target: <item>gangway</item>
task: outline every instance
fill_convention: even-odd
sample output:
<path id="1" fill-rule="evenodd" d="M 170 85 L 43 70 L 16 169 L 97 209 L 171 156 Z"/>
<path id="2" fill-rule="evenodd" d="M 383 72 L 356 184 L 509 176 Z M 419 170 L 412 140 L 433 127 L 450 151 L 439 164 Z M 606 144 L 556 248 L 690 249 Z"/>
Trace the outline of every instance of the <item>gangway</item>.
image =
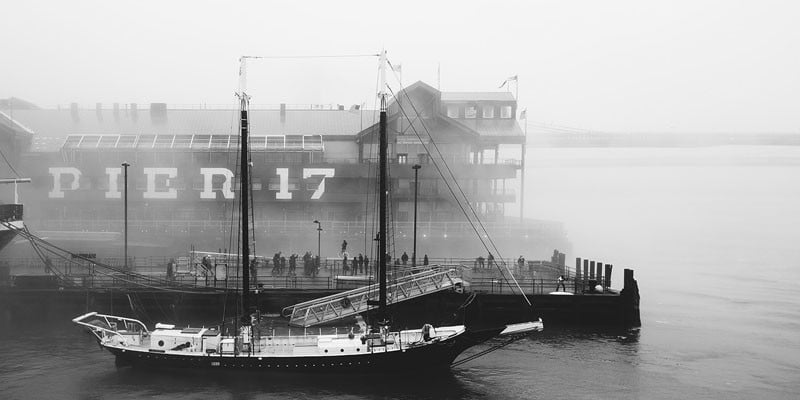
<path id="1" fill-rule="evenodd" d="M 368 310 L 369 300 L 378 300 L 378 283 L 366 286 L 283 308 L 283 316 L 290 316 L 289 324 L 294 326 L 309 327 L 338 320 L 359 314 Z M 446 269 L 432 269 L 404 276 L 391 282 L 387 286 L 387 304 L 393 304 L 416 298 L 433 293 L 455 288 L 462 285 L 462 279 L 457 276 L 457 269 L 450 268 Z"/>

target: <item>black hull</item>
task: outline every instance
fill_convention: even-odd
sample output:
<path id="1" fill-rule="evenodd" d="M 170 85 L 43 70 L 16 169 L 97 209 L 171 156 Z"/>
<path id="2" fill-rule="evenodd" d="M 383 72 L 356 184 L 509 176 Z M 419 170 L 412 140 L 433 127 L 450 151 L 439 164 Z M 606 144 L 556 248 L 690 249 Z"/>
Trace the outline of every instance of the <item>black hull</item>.
<path id="1" fill-rule="evenodd" d="M 460 354 L 469 348 L 481 343 L 497 335 L 502 329 L 496 329 L 466 332 L 455 338 L 419 347 L 385 353 L 380 353 L 334 356 L 296 356 L 288 357 L 266 356 L 261 357 L 251 356 L 227 356 L 213 355 L 195 356 L 133 351 L 116 348 L 107 348 L 116 358 L 116 365 L 152 369 L 206 370 L 210 371 L 245 370 L 268 372 L 321 372 L 325 373 L 357 371 L 373 373 L 391 372 L 396 373 L 415 373 L 434 370 L 446 370 Z"/>

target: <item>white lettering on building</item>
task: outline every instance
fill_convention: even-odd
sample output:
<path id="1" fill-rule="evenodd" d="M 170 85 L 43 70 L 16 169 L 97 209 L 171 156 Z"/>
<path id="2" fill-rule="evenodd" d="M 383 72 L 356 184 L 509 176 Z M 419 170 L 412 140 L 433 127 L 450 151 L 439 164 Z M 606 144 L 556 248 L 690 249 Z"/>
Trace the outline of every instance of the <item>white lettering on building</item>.
<path id="1" fill-rule="evenodd" d="M 226 168 L 201 168 L 200 171 L 204 178 L 203 190 L 200 194 L 200 199 L 216 199 L 217 195 L 215 191 L 213 191 L 213 176 L 224 176 L 225 178 L 221 190 L 222 194 L 225 199 L 234 199 L 234 193 L 232 190 L 232 180 L 234 176 L 233 172 Z"/>
<path id="2" fill-rule="evenodd" d="M 49 167 L 49 172 L 53 178 L 53 189 L 48 194 L 48 198 L 64 198 L 65 194 L 64 190 L 68 190 L 73 191 L 78 189 L 81 172 L 79 169 L 72 167 Z M 68 189 L 62 189 L 61 182 L 62 175 L 72 175 L 72 180 Z"/>
<path id="3" fill-rule="evenodd" d="M 177 168 L 144 168 L 143 171 L 147 178 L 147 191 L 143 194 L 143 198 L 148 199 L 177 199 L 177 193 L 176 189 L 170 187 L 170 179 L 173 179 L 177 177 Z M 157 176 L 166 176 L 164 186 L 168 189 L 165 191 L 156 191 L 156 180 Z"/>
<path id="4" fill-rule="evenodd" d="M 325 179 L 329 177 L 333 177 L 335 173 L 335 169 L 331 168 L 303 168 L 303 179 L 307 179 L 312 176 L 323 176 L 317 188 L 314 192 L 311 197 L 312 200 L 320 199 L 322 195 L 325 191 Z"/>
<path id="5" fill-rule="evenodd" d="M 105 198 L 110 199 L 117 199 L 121 198 L 121 193 L 118 186 L 118 178 L 122 171 L 122 168 L 116 167 L 106 168 L 105 170 L 108 177 L 108 190 L 105 194 Z"/>
<path id="6" fill-rule="evenodd" d="M 289 172 L 289 168 L 276 168 L 276 173 L 279 177 L 279 191 L 275 194 L 275 198 L 281 200 L 292 200 L 292 193 L 288 191 L 289 185 L 288 180 Z"/>

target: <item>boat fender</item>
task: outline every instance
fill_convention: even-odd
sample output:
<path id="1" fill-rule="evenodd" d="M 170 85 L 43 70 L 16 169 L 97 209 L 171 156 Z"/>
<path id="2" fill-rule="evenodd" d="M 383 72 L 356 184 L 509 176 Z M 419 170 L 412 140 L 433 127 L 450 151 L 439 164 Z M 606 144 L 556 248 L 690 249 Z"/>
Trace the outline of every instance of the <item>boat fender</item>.
<path id="1" fill-rule="evenodd" d="M 340 301 L 340 305 L 344 308 L 350 308 L 352 305 L 349 299 L 350 298 L 345 297 Z"/>

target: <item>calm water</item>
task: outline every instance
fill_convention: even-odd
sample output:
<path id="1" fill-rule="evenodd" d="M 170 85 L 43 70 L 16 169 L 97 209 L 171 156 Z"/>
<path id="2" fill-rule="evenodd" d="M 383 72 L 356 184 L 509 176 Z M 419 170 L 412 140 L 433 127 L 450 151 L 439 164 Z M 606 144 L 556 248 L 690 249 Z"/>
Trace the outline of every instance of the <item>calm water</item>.
<path id="1" fill-rule="evenodd" d="M 577 255 L 612 262 L 618 267 L 635 267 L 642 294 L 642 329 L 631 331 L 588 332 L 551 329 L 440 376 L 369 378 L 350 376 L 167 375 L 115 368 L 109 354 L 100 351 L 91 338 L 76 328 L 48 329 L 29 327 L 5 327 L 0 334 L 0 399 L 213 398 L 229 399 L 296 398 L 356 399 L 361 398 L 491 398 L 495 399 L 602 398 L 659 398 L 792 399 L 800 397 L 800 167 L 800 148 L 739 147 L 706 149 L 586 150 L 553 149 L 539 152 L 540 161 L 530 171 L 528 187 L 543 188 L 530 196 L 530 216 L 560 219 L 566 223 Z M 616 270 L 615 281 L 621 283 L 621 272 Z"/>

